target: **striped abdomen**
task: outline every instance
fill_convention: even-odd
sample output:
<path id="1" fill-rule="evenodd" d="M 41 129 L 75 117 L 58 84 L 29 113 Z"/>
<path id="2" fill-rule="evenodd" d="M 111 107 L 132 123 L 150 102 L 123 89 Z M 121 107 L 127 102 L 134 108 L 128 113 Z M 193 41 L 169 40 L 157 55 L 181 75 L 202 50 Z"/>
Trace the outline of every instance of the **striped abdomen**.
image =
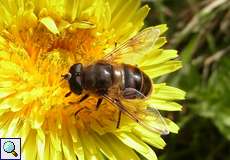
<path id="1" fill-rule="evenodd" d="M 146 97 L 151 93 L 152 89 L 152 84 L 150 78 L 143 72 L 138 68 L 137 67 L 125 64 L 123 64 L 124 72 L 124 89 L 127 88 L 132 88 L 138 91 L 144 95 Z M 139 98 L 143 98 L 143 96 L 135 92 L 132 96 L 132 91 L 133 90 L 129 91 L 129 95 L 124 95 L 123 94 L 124 98 L 130 99 Z"/>

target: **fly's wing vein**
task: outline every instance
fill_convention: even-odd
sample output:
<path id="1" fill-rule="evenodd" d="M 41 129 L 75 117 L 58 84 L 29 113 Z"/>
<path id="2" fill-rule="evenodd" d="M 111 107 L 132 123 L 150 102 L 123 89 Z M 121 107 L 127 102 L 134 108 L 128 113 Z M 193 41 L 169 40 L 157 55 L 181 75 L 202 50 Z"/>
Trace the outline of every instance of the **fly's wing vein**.
<path id="1" fill-rule="evenodd" d="M 150 105 L 146 103 L 144 99 L 141 99 L 127 100 L 119 98 L 119 96 L 115 97 L 111 97 L 107 95 L 105 95 L 104 98 L 117 107 L 125 114 L 132 119 L 141 125 L 145 128 L 151 131 L 156 132 L 162 135 L 166 135 L 169 134 L 169 131 L 166 123 L 164 119 L 161 115 L 159 111 L 153 106 Z M 123 91 L 124 92 L 130 92 L 131 89 L 133 93 L 134 90 L 135 90 L 136 94 L 140 94 L 137 96 L 140 97 L 140 95 L 145 96 L 141 93 L 133 88 L 128 88 Z"/>
<path id="2" fill-rule="evenodd" d="M 113 62 L 115 62 L 121 59 L 124 55 L 142 54 L 148 51 L 155 43 L 159 37 L 160 33 L 160 30 L 152 27 L 150 27 L 143 30 L 133 37 L 119 46 L 109 53 L 103 58 L 102 59 L 106 61 Z"/>

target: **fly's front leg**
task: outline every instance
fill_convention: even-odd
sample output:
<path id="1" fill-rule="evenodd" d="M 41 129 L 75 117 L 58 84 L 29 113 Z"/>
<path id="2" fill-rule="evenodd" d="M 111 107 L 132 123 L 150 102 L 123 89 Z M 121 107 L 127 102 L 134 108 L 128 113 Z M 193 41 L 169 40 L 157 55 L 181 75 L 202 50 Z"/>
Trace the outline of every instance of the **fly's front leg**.
<path id="1" fill-rule="evenodd" d="M 89 98 L 90 95 L 89 94 L 85 94 L 85 95 L 81 97 L 81 99 L 75 102 L 69 102 L 69 104 L 78 104 L 82 102 L 88 98 Z"/>
<path id="2" fill-rule="evenodd" d="M 69 97 L 72 93 L 71 91 L 67 93 L 66 92 L 65 97 Z"/>
<path id="3" fill-rule="evenodd" d="M 87 99 L 89 96 L 89 94 L 85 94 L 78 102 L 80 103 Z"/>
<path id="4" fill-rule="evenodd" d="M 121 110 L 119 110 L 118 117 L 117 125 L 116 128 L 118 129 L 120 125 L 121 115 L 122 111 L 121 113 Z"/>
<path id="5" fill-rule="evenodd" d="M 103 98 L 99 98 L 96 105 L 96 109 L 97 111 L 99 107 L 103 100 Z"/>

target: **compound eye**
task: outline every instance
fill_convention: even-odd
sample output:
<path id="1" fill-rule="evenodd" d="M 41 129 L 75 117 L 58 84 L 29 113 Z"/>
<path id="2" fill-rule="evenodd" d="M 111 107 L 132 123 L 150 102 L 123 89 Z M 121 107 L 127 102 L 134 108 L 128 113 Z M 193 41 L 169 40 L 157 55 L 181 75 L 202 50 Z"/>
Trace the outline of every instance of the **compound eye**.
<path id="1" fill-rule="evenodd" d="M 76 76 L 76 81 L 79 85 L 80 87 L 81 85 L 81 78 L 78 76 Z"/>
<path id="2" fill-rule="evenodd" d="M 70 68 L 69 73 L 74 74 L 72 75 L 78 76 L 82 71 L 82 64 L 80 63 L 76 63 L 78 64 L 73 64 Z"/>

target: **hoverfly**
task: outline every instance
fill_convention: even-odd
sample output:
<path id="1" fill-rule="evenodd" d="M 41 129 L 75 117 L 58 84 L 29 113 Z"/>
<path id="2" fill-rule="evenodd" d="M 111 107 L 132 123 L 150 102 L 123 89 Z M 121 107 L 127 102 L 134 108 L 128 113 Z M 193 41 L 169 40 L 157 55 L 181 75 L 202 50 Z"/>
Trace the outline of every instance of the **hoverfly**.
<path id="1" fill-rule="evenodd" d="M 159 111 L 152 106 L 146 103 L 145 99 L 151 94 L 153 87 L 151 79 L 142 71 L 137 67 L 129 64 L 119 63 L 119 61 L 124 55 L 131 54 L 131 56 L 135 54 L 140 54 L 145 52 L 151 49 L 160 35 L 160 30 L 152 27 L 145 29 L 138 33 L 133 37 L 122 44 L 109 53 L 103 58 L 91 64 L 84 66 L 80 63 L 73 64 L 70 68 L 68 73 L 63 76 L 65 80 L 68 80 L 69 86 L 71 91 L 65 95 L 68 96 L 72 92 L 78 95 L 82 94 L 83 90 L 90 92 L 81 97 L 82 98 L 78 101 L 81 102 L 90 96 L 90 93 L 95 94 L 99 97 L 96 106 L 97 109 L 104 99 L 113 105 L 118 107 L 119 111 L 117 124 L 117 128 L 119 128 L 121 113 L 123 113 L 147 129 L 151 131 L 159 133 L 164 135 L 169 133 L 166 123 L 163 118 L 160 114 Z"/>

